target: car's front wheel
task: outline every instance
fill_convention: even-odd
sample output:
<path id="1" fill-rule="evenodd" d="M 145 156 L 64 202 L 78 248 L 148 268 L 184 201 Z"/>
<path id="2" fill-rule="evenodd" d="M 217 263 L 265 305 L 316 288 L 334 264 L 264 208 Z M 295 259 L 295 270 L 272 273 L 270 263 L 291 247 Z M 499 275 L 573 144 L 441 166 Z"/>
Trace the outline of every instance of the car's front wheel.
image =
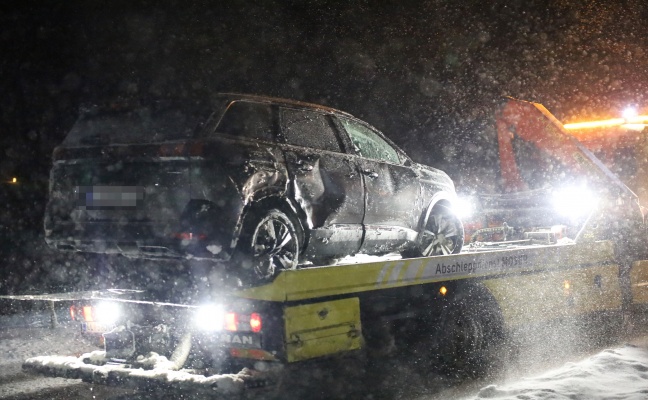
<path id="1" fill-rule="evenodd" d="M 442 255 L 456 254 L 460 252 L 463 246 L 464 240 L 464 231 L 462 223 L 450 207 L 446 205 L 435 205 L 430 214 L 423 230 L 420 234 L 416 246 L 407 250 L 401 254 L 405 257 L 422 257 Z"/>
<path id="2" fill-rule="evenodd" d="M 269 280 L 280 271 L 293 269 L 297 267 L 299 259 L 300 239 L 295 225 L 287 215 L 278 209 L 273 209 L 265 212 L 251 211 L 246 220 L 237 249 L 237 256 L 234 260 L 241 265 L 234 266 L 241 268 L 246 276 L 258 281 Z"/>

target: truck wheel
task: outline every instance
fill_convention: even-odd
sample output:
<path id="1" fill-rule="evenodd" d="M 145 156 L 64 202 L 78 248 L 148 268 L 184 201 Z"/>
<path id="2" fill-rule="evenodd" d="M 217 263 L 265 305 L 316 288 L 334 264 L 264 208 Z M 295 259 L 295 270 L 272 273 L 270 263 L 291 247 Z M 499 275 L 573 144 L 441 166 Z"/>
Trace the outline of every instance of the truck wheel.
<path id="1" fill-rule="evenodd" d="M 457 294 L 457 296 L 446 304 L 441 312 L 434 348 L 439 365 L 449 372 L 475 377 L 483 376 L 496 368 L 504 358 L 501 353 L 503 348 L 503 320 L 500 312 L 489 293 L 485 289 L 478 287 L 471 287 L 469 291 Z"/>
<path id="2" fill-rule="evenodd" d="M 401 253 L 406 258 L 456 254 L 460 252 L 462 248 L 464 240 L 464 230 L 461 222 L 448 206 L 442 205 L 436 205 L 431 212 L 425 227 L 419 236 L 418 245 Z"/>
<path id="3" fill-rule="evenodd" d="M 261 281 L 270 279 L 281 270 L 296 269 L 299 259 L 300 240 L 295 226 L 289 217 L 278 209 L 273 209 L 263 213 L 252 211 L 245 222 L 237 250 L 237 255 L 235 259 L 240 265 L 234 266 L 244 268 L 244 273 L 254 279 Z"/>

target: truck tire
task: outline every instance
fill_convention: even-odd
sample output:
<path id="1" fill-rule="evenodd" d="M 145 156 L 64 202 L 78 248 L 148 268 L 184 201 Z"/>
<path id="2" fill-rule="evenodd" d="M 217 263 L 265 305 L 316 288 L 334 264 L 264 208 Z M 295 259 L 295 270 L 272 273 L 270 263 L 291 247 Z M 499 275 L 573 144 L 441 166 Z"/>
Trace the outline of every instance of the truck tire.
<path id="1" fill-rule="evenodd" d="M 242 279 L 248 283 L 262 283 L 272 279 L 279 271 L 296 269 L 299 262 L 299 250 L 301 246 L 300 236 L 292 220 L 283 212 L 278 209 L 273 209 L 266 211 L 251 210 L 246 218 L 236 251 L 233 268 L 240 268 L 242 273 Z"/>
<path id="2" fill-rule="evenodd" d="M 440 313 L 435 337 L 433 341 L 433 349 L 435 362 L 446 372 L 464 376 L 477 377 L 486 375 L 497 368 L 504 360 L 503 354 L 504 332 L 503 318 L 495 300 L 486 288 L 478 285 L 472 285 L 458 291 L 455 296 L 447 301 Z"/>

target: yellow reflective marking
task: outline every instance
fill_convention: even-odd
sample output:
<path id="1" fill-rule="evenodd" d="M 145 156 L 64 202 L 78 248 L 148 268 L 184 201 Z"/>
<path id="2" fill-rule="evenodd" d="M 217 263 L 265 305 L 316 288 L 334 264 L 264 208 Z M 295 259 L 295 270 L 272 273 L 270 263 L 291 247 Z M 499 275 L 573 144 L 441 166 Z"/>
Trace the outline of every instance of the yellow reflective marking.
<path id="1" fill-rule="evenodd" d="M 389 270 L 389 265 L 385 265 L 381 270 L 376 281 L 376 285 L 379 286 L 382 284 L 384 278 L 385 278 L 388 268 Z"/>
<path id="2" fill-rule="evenodd" d="M 399 279 L 402 268 L 405 263 L 405 262 L 402 261 L 398 263 L 392 268 L 391 274 L 390 272 L 389 278 L 387 282 L 388 284 L 392 284 L 396 283 Z"/>

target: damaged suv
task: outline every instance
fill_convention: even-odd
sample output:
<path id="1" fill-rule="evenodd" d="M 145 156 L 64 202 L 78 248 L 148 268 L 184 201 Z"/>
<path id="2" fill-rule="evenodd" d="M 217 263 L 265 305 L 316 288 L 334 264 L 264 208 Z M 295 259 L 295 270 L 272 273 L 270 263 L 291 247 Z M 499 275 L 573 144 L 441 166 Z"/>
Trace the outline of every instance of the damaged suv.
<path id="1" fill-rule="evenodd" d="M 271 278 L 281 269 L 293 269 L 306 262 L 318 265 L 330 264 L 334 259 L 358 253 L 383 254 L 398 251 L 406 257 L 459 253 L 463 243 L 463 226 L 452 210 L 456 196 L 453 181 L 442 171 L 415 163 L 376 129 L 342 111 L 307 103 L 249 95 L 222 94 L 210 102 L 181 103 L 166 101 L 96 107 L 84 111 L 61 145 L 54 150 L 49 199 L 44 220 L 47 244 L 61 250 L 119 254 L 143 258 L 172 257 L 227 261 L 226 265 L 259 282 Z"/>

